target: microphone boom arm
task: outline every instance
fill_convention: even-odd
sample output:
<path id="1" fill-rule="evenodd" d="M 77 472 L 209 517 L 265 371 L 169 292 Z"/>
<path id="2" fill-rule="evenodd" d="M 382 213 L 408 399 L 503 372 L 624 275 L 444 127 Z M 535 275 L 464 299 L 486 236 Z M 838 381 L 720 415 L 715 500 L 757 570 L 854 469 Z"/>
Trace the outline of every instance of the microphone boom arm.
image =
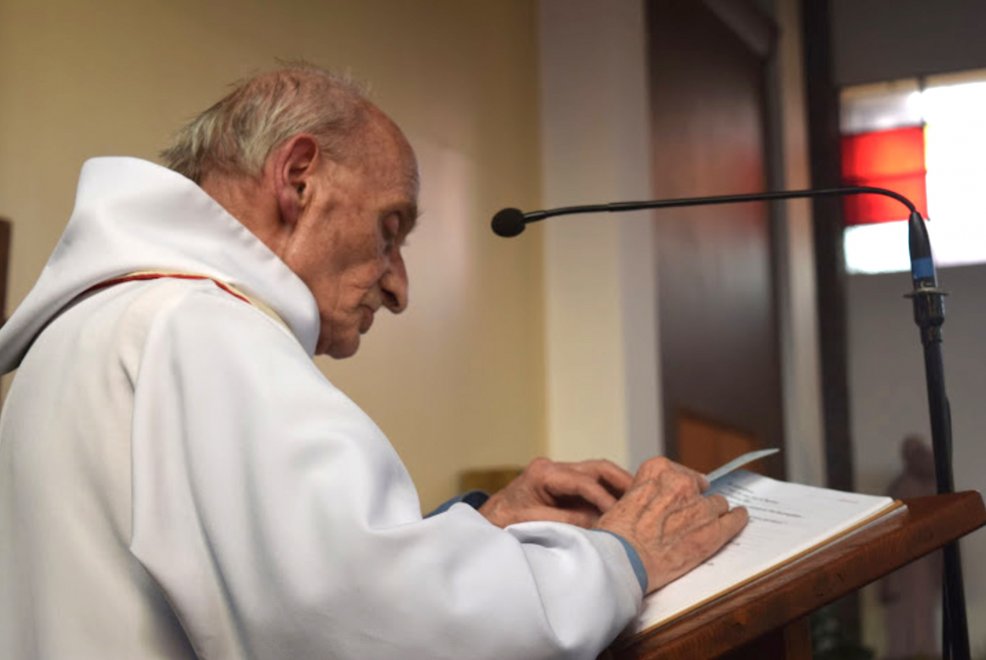
<path id="1" fill-rule="evenodd" d="M 860 194 L 879 194 L 895 199 L 904 205 L 911 212 L 917 212 L 914 204 L 904 196 L 889 189 L 874 187 L 858 186 L 860 187 L 843 187 L 827 189 L 813 189 L 715 196 L 691 198 L 680 198 L 664 200 L 619 202 L 603 204 L 575 206 L 528 212 L 523 214 L 526 223 L 536 222 L 551 216 L 602 212 L 615 212 L 706 205 L 712 205 L 756 201 L 769 201 L 811 197 L 842 196 Z"/>
<path id="2" fill-rule="evenodd" d="M 915 322 L 919 328 L 924 354 L 926 381 L 938 493 L 954 492 L 950 411 L 944 383 L 944 371 L 941 348 L 941 326 L 944 321 L 944 292 L 939 289 L 927 229 L 924 220 L 912 202 L 899 193 L 884 188 L 860 186 L 714 196 L 573 206 L 527 212 L 514 208 L 501 209 L 492 219 L 492 230 L 500 237 L 518 236 L 528 224 L 554 216 L 606 212 L 616 212 L 803 198 L 834 197 L 863 194 L 876 194 L 896 199 L 908 209 L 909 246 L 913 289 L 907 296 L 912 298 Z M 943 598 L 943 659 L 966 659 L 970 656 L 964 592 L 958 543 L 953 542 L 944 547 Z"/>

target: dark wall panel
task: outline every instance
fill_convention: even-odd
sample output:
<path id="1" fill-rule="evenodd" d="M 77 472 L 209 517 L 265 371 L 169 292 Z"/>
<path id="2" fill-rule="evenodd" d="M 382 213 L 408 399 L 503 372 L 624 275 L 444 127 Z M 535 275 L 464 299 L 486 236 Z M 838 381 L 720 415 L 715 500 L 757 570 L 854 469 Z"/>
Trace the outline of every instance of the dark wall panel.
<path id="1" fill-rule="evenodd" d="M 754 436 L 763 447 L 783 445 L 781 392 L 768 208 L 763 203 L 670 210 L 658 215 L 657 226 L 661 353 L 666 432 L 670 452 L 680 456 L 677 421 L 681 415 L 692 416 Z M 651 0 L 649 10 L 655 195 L 669 197 L 755 192 L 766 190 L 764 102 L 764 60 L 700 1 Z M 781 472 L 779 460 L 773 471 Z"/>

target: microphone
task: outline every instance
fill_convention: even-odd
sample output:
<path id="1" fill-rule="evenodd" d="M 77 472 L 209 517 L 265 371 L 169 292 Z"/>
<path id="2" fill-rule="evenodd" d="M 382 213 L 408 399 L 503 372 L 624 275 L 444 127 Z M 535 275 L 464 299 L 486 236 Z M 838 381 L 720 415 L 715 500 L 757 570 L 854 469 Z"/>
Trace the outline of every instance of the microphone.
<path id="1" fill-rule="evenodd" d="M 872 194 L 894 198 L 908 209 L 909 246 L 913 291 L 907 294 L 913 301 L 914 319 L 919 328 L 925 361 L 925 367 L 938 493 L 954 493 L 952 462 L 950 412 L 944 384 L 944 370 L 941 349 L 941 326 L 944 321 L 944 291 L 938 288 L 935 268 L 925 221 L 909 199 L 891 190 L 877 187 L 857 186 L 687 198 L 581 205 L 526 212 L 507 207 L 494 215 L 491 224 L 492 231 L 499 236 L 509 238 L 521 234 L 528 224 L 555 216 L 604 212 L 614 212 L 761 201 Z M 943 602 L 944 629 L 950 633 L 945 640 L 945 657 L 969 657 L 969 646 L 964 593 L 958 545 L 954 542 L 944 547 Z"/>
<path id="2" fill-rule="evenodd" d="M 521 234 L 525 228 L 525 216 L 523 212 L 515 208 L 506 208 L 494 214 L 491 224 L 492 229 L 498 236 L 505 237 L 511 237 Z"/>

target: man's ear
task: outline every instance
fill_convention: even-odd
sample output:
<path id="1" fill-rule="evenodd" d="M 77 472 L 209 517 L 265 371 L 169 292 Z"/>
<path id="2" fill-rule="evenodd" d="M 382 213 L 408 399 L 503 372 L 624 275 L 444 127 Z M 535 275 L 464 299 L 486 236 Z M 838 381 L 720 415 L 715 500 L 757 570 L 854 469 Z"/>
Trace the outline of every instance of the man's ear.
<path id="1" fill-rule="evenodd" d="M 291 138 L 276 149 L 272 155 L 273 179 L 281 221 L 287 224 L 294 225 L 311 199 L 311 181 L 320 161 L 320 148 L 315 138 L 307 134 L 300 134 Z"/>

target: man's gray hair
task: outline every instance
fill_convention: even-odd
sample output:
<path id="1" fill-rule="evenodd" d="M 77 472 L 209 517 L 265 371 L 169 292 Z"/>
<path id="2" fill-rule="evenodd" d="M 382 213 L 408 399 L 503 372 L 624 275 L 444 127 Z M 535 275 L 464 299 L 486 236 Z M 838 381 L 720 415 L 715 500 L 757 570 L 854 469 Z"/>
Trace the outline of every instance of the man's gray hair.
<path id="1" fill-rule="evenodd" d="M 307 64 L 298 64 L 261 74 L 237 84 L 231 93 L 195 118 L 178 132 L 172 145 L 160 154 L 166 166 L 200 184 L 208 173 L 258 176 L 271 150 L 298 133 L 312 134 L 330 159 L 341 161 L 350 157 L 356 133 L 368 116 L 369 103 L 361 86 L 348 79 Z"/>

